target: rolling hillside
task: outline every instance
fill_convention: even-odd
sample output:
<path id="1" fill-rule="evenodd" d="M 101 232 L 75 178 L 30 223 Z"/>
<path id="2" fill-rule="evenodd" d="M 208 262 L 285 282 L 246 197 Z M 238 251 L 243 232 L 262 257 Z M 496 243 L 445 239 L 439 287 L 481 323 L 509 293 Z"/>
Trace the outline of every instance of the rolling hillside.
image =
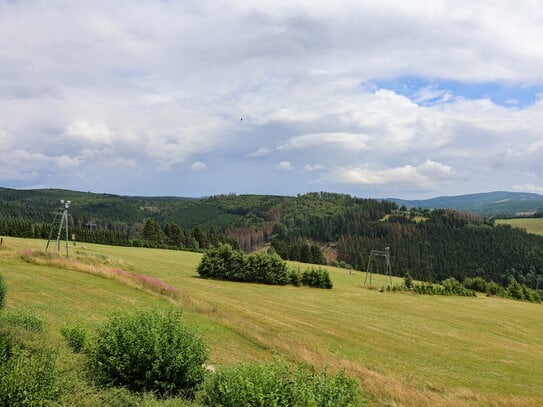
<path id="1" fill-rule="evenodd" d="M 246 284 L 199 279 L 195 271 L 201 254 L 176 251 L 106 246 L 86 244 L 76 249 L 88 256 L 97 256 L 123 268 L 159 279 L 181 290 L 180 300 L 187 323 L 200 329 L 211 350 L 209 364 L 216 366 L 251 360 L 270 360 L 276 353 L 293 362 L 304 361 L 317 366 L 329 365 L 332 370 L 346 368 L 348 374 L 359 378 L 373 405 L 432 406 L 473 406 L 477 405 L 516 406 L 534 406 L 543 404 L 540 380 L 543 374 L 543 305 L 479 296 L 475 298 L 422 296 L 407 294 L 383 293 L 363 287 L 364 273 L 329 268 L 335 287 L 331 290 Z M 109 279 L 82 273 L 74 269 L 25 263 L 20 256 L 22 249 L 42 249 L 45 242 L 38 240 L 8 238 L 0 252 L 1 271 L 8 285 L 7 311 L 16 308 L 31 309 L 45 319 L 51 340 L 59 343 L 68 377 L 79 361 L 62 342 L 58 329 L 67 321 L 82 321 L 91 327 L 112 309 L 147 306 L 168 307 L 171 301 Z M 92 402 L 93 396 L 81 381 L 67 399 Z"/>
<path id="2" fill-rule="evenodd" d="M 58 208 L 60 198 L 73 200 L 70 209 L 72 231 L 79 241 L 128 246 L 165 248 L 198 251 L 227 242 L 248 252 L 269 245 L 284 259 L 312 263 L 338 262 L 360 270 L 365 269 L 371 251 L 390 247 L 393 274 L 403 277 L 407 272 L 419 280 L 438 282 L 452 276 L 459 280 L 478 276 L 507 287 L 513 279 L 535 290 L 543 274 L 543 238 L 506 225 L 495 225 L 494 220 L 466 212 L 438 209 L 401 211 L 395 202 L 358 198 L 347 195 L 321 192 L 288 197 L 257 195 L 224 195 L 198 199 L 166 197 L 126 197 L 56 190 L 23 191 L 0 189 L 0 235 L 26 237 L 47 238 L 51 229 L 49 224 L 53 210 Z M 327 259 L 323 259 L 323 251 L 331 248 Z"/>

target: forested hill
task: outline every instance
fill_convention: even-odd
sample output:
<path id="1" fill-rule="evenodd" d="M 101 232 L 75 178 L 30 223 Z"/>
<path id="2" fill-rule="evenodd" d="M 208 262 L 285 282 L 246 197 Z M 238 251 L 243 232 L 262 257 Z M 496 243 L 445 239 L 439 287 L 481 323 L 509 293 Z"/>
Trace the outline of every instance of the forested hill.
<path id="1" fill-rule="evenodd" d="M 457 196 L 444 196 L 423 200 L 408 200 L 393 198 L 388 199 L 395 202 L 400 206 L 404 205 L 408 208 L 414 207 L 431 209 L 436 208 L 447 208 L 467 211 L 486 216 L 513 217 L 519 213 L 528 212 L 539 212 L 543 211 L 543 195 L 532 193 L 527 193 L 499 191 L 493 192 L 463 195 Z"/>
<path id="2" fill-rule="evenodd" d="M 0 218 L 21 218 L 36 223 L 50 223 L 60 207 L 60 200 L 71 200 L 69 210 L 71 222 L 77 226 L 91 225 L 96 228 L 124 231 L 133 229 L 134 225 L 142 225 L 147 218 L 152 218 L 163 228 L 167 223 L 176 224 L 183 230 L 191 230 L 196 227 L 202 230 L 207 230 L 212 227 L 217 231 L 233 233 L 237 229 L 254 229 L 271 228 L 279 220 L 290 227 L 290 235 L 296 237 L 308 236 L 309 229 L 324 240 L 337 236 L 337 226 L 332 227 L 329 220 L 355 217 L 377 220 L 389 213 L 397 206 L 393 202 L 356 198 L 346 195 L 327 193 L 311 193 L 295 197 L 262 195 L 221 195 L 203 198 L 155 197 L 133 197 L 53 189 L 23 190 L 0 188 Z M 326 225 L 319 222 L 323 219 L 327 219 Z"/>
<path id="3" fill-rule="evenodd" d="M 324 263 L 323 249 L 336 256 L 335 261 L 364 271 L 372 250 L 391 249 L 393 274 L 403 276 L 408 272 L 415 278 L 430 281 L 440 281 L 450 276 L 460 279 L 479 276 L 506 286 L 512 278 L 533 288 L 537 287 L 537 279 L 543 276 L 543 238 L 508 226 L 495 226 L 492 220 L 471 213 L 440 209 L 434 210 L 416 208 L 400 211 L 397 203 L 386 200 L 363 199 L 336 193 L 310 193 L 294 197 L 253 195 L 223 195 L 197 199 L 169 197 L 130 197 L 59 190 L 17 190 L 0 188 L 0 235 L 47 237 L 54 214 L 60 209 L 60 199 L 71 200 L 70 223 L 79 240 L 110 244 L 155 246 L 194 250 L 200 250 L 228 241 L 248 252 L 268 243 L 283 258 L 305 262 Z"/>

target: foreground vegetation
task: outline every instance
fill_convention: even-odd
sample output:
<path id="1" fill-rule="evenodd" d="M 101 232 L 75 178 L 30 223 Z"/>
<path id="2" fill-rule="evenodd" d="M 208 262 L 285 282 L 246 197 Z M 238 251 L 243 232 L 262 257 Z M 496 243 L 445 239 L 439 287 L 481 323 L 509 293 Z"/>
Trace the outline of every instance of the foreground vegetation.
<path id="1" fill-rule="evenodd" d="M 373 405 L 437 406 L 468 405 L 541 405 L 540 380 L 543 375 L 543 309 L 542 305 L 479 295 L 475 297 L 436 297 L 413 295 L 387 295 L 363 288 L 364 274 L 328 267 L 335 289 L 327 290 L 230 282 L 198 278 L 196 269 L 202 257 L 199 253 L 90 245 L 77 248 L 101 264 L 110 263 L 140 275 L 145 275 L 176 288 L 180 294 L 175 298 L 102 275 L 89 274 L 73 268 L 61 268 L 57 265 L 29 263 L 20 257 L 24 249 L 42 250 L 45 242 L 9 238 L 0 252 L 2 271 L 7 288 L 5 313 L 21 310 L 34 313 L 43 321 L 43 336 L 58 349 L 58 370 L 69 384 L 70 392 L 60 396 L 59 403 L 89 405 L 106 404 L 129 397 L 123 390 L 101 390 L 86 382 L 80 368 L 84 355 L 73 352 L 60 332 L 67 323 L 85 327 L 90 331 L 107 320 L 109 310 L 147 307 L 170 308 L 172 303 L 182 305 L 185 325 L 198 329 L 210 349 L 207 363 L 220 371 L 243 362 L 269 362 L 277 355 L 292 363 L 291 373 L 299 361 L 315 366 L 317 374 L 327 365 L 331 376 L 345 369 L 346 376 L 358 378 Z M 150 404 L 157 402 L 142 394 L 138 400 Z M 384 277 L 373 276 L 376 286 L 384 285 Z M 403 282 L 394 277 L 394 284 Z"/>

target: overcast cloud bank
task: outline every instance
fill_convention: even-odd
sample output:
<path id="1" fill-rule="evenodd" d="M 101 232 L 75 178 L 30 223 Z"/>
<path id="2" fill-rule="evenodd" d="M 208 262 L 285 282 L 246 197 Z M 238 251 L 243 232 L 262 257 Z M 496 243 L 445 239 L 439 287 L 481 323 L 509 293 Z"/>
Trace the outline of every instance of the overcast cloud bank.
<path id="1" fill-rule="evenodd" d="M 543 23 L 543 2 L 394 1 L 372 2 L 233 2 L 104 1 L 92 2 L 44 1 L 0 1 L 0 185 L 14 188 L 57 187 L 125 194 L 197 196 L 231 192 L 244 193 L 294 194 L 317 190 L 344 192 L 359 196 L 419 198 L 496 190 L 543 192 Z"/>

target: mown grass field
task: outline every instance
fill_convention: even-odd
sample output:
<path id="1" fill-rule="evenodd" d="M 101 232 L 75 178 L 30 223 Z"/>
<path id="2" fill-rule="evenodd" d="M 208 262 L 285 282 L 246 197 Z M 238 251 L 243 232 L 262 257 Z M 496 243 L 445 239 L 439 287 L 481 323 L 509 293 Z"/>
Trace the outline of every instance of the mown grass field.
<path id="1" fill-rule="evenodd" d="M 202 255 L 187 252 L 134 248 L 125 248 L 84 244 L 76 249 L 86 253 L 98 253 L 132 271 L 157 278 L 179 289 L 186 322 L 198 327 L 210 349 L 209 365 L 229 365 L 239 361 L 268 360 L 279 355 L 293 362 L 304 361 L 320 367 L 327 365 L 333 370 L 345 368 L 349 374 L 359 378 L 373 405 L 410 406 L 451 406 L 464 405 L 543 406 L 543 305 L 479 296 L 475 298 L 457 297 L 439 297 L 386 293 L 364 288 L 364 273 L 329 268 L 334 285 L 333 290 L 257 285 L 199 279 L 195 270 Z M 25 248 L 44 249 L 43 241 L 7 238 L 6 247 L 0 250 L 0 269 L 8 285 L 7 308 L 31 308 L 45 319 L 52 341 L 62 342 L 58 330 L 66 321 L 83 321 L 90 326 L 104 319 L 110 309 L 149 306 L 167 307 L 171 301 L 108 279 L 56 267 L 31 264 L 22 261 L 19 254 Z M 373 284 L 378 287 L 385 281 L 383 277 L 374 275 Z"/>
<path id="2" fill-rule="evenodd" d="M 543 235 L 543 218 L 518 218 L 516 219 L 500 219 L 496 220 L 496 224 L 508 224 L 515 227 L 526 229 L 527 232 L 540 235 Z"/>

